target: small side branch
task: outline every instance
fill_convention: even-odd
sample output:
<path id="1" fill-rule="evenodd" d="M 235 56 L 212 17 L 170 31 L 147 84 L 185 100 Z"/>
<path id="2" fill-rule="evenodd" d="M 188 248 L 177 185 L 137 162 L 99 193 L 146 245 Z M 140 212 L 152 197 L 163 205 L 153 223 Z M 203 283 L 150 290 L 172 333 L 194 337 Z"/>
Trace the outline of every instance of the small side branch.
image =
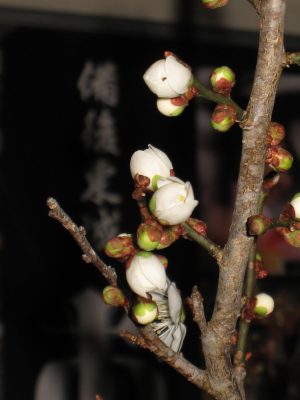
<path id="1" fill-rule="evenodd" d="M 114 269 L 103 262 L 93 249 L 86 237 L 86 233 L 84 227 L 78 227 L 72 220 L 64 211 L 60 206 L 57 201 L 53 198 L 47 198 L 47 204 L 50 210 L 49 212 L 49 216 L 54 219 L 61 223 L 61 224 L 71 235 L 75 240 L 81 249 L 83 253 L 82 259 L 87 263 L 92 263 L 100 272 L 107 281 L 113 286 L 117 287 L 117 275 Z"/>
<path id="2" fill-rule="evenodd" d="M 222 248 L 213 242 L 208 238 L 199 234 L 186 222 L 181 225 L 185 228 L 187 236 L 194 240 L 196 242 L 200 245 L 214 258 L 215 258 L 218 263 L 221 261 L 222 257 Z"/>
<path id="3" fill-rule="evenodd" d="M 260 12 L 261 0 L 246 0 L 254 7 L 258 14 L 260 14 Z"/>
<path id="4" fill-rule="evenodd" d="M 284 67 L 288 67 L 292 65 L 296 65 L 300 66 L 300 52 L 286 52 L 284 56 L 283 65 Z"/>
<path id="5" fill-rule="evenodd" d="M 205 316 L 203 304 L 203 298 L 197 287 L 198 286 L 194 286 L 190 298 L 187 299 L 189 307 L 190 307 L 193 314 L 193 320 L 195 321 L 199 328 L 200 332 L 205 333 L 207 326 L 206 318 Z"/>

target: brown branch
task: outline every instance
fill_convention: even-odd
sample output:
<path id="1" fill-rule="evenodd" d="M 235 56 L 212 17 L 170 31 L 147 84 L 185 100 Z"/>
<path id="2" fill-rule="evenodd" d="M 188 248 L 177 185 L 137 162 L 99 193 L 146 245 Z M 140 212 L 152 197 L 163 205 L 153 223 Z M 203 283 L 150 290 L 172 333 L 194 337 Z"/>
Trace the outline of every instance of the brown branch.
<path id="1" fill-rule="evenodd" d="M 168 364 L 188 380 L 199 388 L 206 390 L 209 394 L 213 392 L 208 382 L 206 372 L 198 368 L 184 358 L 182 354 L 174 352 L 162 342 L 154 331 L 149 327 L 138 328 L 141 335 L 137 336 L 125 331 L 121 331 L 121 336 L 132 343 L 149 350 Z M 111 285 L 117 286 L 117 275 L 113 268 L 106 265 L 97 255 L 86 238 L 84 227 L 78 227 L 64 211 L 55 199 L 49 197 L 47 204 L 50 210 L 49 216 L 61 223 L 64 228 L 68 231 L 75 240 L 83 252 L 83 257 L 85 261 L 93 264 Z M 125 306 L 125 310 L 128 311 Z"/>
<path id="2" fill-rule="evenodd" d="M 139 329 L 140 335 L 137 336 L 126 331 L 122 331 L 121 336 L 126 339 L 131 343 L 136 344 L 143 348 L 148 350 L 154 354 L 169 365 L 193 384 L 199 388 L 204 390 L 211 394 L 213 393 L 213 388 L 210 387 L 207 377 L 206 371 L 200 369 L 185 359 L 182 353 L 176 353 L 166 346 L 153 331 L 150 327 L 144 327 Z"/>
<path id="3" fill-rule="evenodd" d="M 254 7 L 258 14 L 260 14 L 261 0 L 246 0 Z"/>
<path id="4" fill-rule="evenodd" d="M 193 316 L 193 320 L 195 321 L 199 328 L 200 332 L 204 333 L 206 331 L 207 325 L 203 304 L 203 298 L 196 285 L 195 287 L 194 285 L 191 296 L 187 299 L 188 304 L 191 309 Z"/>
<path id="5" fill-rule="evenodd" d="M 282 70 L 282 59 L 284 51 L 283 42 L 283 25 L 285 9 L 285 0 L 268 0 L 261 3 L 260 10 L 261 16 L 259 50 L 254 82 L 245 120 L 243 126 L 243 144 L 236 198 L 228 242 L 223 250 L 216 301 L 212 317 L 205 334 L 202 337 L 203 350 L 211 382 L 216 391 L 216 399 L 242 399 L 243 395 L 234 374 L 230 354 L 231 347 L 230 338 L 235 329 L 241 306 L 242 287 L 246 268 L 253 239 L 247 236 L 246 229 L 247 219 L 258 212 L 265 162 L 267 139 L 267 131 L 271 118 L 278 83 Z"/>
<path id="6" fill-rule="evenodd" d="M 86 237 L 86 233 L 84 227 L 78 227 L 72 220 L 64 211 L 60 206 L 57 201 L 53 198 L 47 198 L 47 204 L 50 210 L 49 212 L 49 216 L 54 219 L 61 223 L 64 228 L 68 231 L 75 240 L 81 249 L 83 253 L 82 259 L 87 263 L 92 263 L 100 272 L 107 281 L 113 286 L 117 287 L 117 276 L 115 270 L 111 267 L 105 264 L 93 249 Z"/>

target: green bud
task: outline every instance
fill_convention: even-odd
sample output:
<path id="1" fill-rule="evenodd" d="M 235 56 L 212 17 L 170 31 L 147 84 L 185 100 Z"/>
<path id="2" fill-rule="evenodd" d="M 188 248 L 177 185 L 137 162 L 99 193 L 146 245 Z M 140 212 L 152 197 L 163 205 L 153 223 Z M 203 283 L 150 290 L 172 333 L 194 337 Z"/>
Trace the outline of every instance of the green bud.
<path id="1" fill-rule="evenodd" d="M 214 129 L 220 132 L 226 132 L 232 127 L 236 120 L 236 111 L 234 107 L 229 105 L 218 104 L 215 109 L 212 115 L 211 120 L 211 124 Z"/>
<path id="2" fill-rule="evenodd" d="M 134 320 L 140 324 L 145 325 L 151 323 L 157 318 L 158 314 L 158 309 L 155 303 L 153 302 L 148 302 L 144 301 L 146 302 L 140 302 L 135 305 L 132 309 L 132 313 Z"/>
<path id="3" fill-rule="evenodd" d="M 119 288 L 111 286 L 107 286 L 103 289 L 102 293 L 102 297 L 105 303 L 116 307 L 124 307 L 127 301 L 123 293 Z"/>
<path id="4" fill-rule="evenodd" d="M 228 67 L 226 66 L 222 66 L 217 68 L 212 72 L 210 80 L 212 87 L 215 92 L 220 93 L 224 95 L 229 95 L 231 91 L 235 84 L 235 76 L 234 72 Z"/>

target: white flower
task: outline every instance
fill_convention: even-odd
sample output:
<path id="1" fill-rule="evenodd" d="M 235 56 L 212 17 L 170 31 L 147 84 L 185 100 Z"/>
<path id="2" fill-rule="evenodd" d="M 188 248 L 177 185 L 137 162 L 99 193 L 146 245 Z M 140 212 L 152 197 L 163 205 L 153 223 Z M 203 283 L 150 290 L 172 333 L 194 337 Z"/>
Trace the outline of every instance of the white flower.
<path id="1" fill-rule="evenodd" d="M 148 177 L 150 181 L 149 189 L 154 190 L 156 184 L 156 180 L 161 177 L 169 177 L 173 167 L 171 162 L 167 155 L 162 151 L 149 144 L 148 149 L 144 150 L 139 150 L 134 153 L 131 158 L 130 163 L 130 169 L 132 177 L 134 178 L 136 174 L 142 175 Z"/>
<path id="2" fill-rule="evenodd" d="M 173 98 L 185 93 L 188 89 L 192 78 L 192 73 L 190 69 L 182 63 L 176 59 L 175 55 L 169 55 L 164 59 L 158 60 L 148 68 L 143 77 L 145 82 L 151 91 L 161 98 Z"/>
<path id="3" fill-rule="evenodd" d="M 172 117 L 180 115 L 184 110 L 186 106 L 187 105 L 174 105 L 171 100 L 172 99 L 161 98 L 157 100 L 157 107 L 160 112 L 161 113 L 166 116 Z"/>
<path id="4" fill-rule="evenodd" d="M 256 296 L 256 303 L 254 311 L 256 315 L 263 317 L 268 315 L 273 311 L 274 307 L 274 302 L 273 298 L 269 295 L 265 293 L 261 293 L 257 295 Z"/>
<path id="5" fill-rule="evenodd" d="M 171 182 L 160 187 L 153 195 L 150 201 L 150 209 L 152 213 L 159 221 L 163 225 L 176 225 L 185 222 L 191 215 L 198 202 L 194 197 L 193 190 L 189 181 L 185 183 L 177 179 L 172 182 L 173 178 L 169 178 Z M 160 185 L 163 180 L 159 180 Z"/>
<path id="6" fill-rule="evenodd" d="M 294 209 L 295 213 L 295 218 L 296 220 L 300 220 L 300 193 L 296 193 L 290 203 Z"/>
<path id="7" fill-rule="evenodd" d="M 150 291 L 155 290 L 166 290 L 168 286 L 168 280 L 165 269 L 158 257 L 149 252 L 141 251 L 134 256 L 126 270 L 126 277 L 128 284 L 134 293 L 142 297 L 147 298 Z"/>

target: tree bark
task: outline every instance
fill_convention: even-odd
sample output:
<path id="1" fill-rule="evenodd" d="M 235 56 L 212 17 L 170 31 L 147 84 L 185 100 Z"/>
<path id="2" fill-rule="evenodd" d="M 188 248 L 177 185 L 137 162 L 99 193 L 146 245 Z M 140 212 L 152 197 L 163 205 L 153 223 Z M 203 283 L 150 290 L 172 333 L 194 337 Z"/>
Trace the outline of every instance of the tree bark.
<path id="1" fill-rule="evenodd" d="M 259 200 L 264 173 L 267 138 L 267 130 L 271 119 L 278 83 L 282 70 L 282 60 L 284 55 L 283 34 L 285 7 L 285 0 L 266 0 L 260 3 L 260 34 L 258 56 L 253 88 L 243 124 L 243 143 L 236 198 L 228 242 L 225 246 L 220 266 L 218 289 L 213 315 L 202 337 L 202 344 L 210 383 L 214 391 L 215 398 L 219 400 L 239 400 L 244 398 L 243 391 L 239 386 L 237 377 L 234 375 L 230 352 L 231 348 L 230 339 L 234 332 L 241 308 L 241 300 L 244 277 L 250 251 L 253 239 L 247 236 L 246 229 L 247 219 L 258 212 Z"/>

